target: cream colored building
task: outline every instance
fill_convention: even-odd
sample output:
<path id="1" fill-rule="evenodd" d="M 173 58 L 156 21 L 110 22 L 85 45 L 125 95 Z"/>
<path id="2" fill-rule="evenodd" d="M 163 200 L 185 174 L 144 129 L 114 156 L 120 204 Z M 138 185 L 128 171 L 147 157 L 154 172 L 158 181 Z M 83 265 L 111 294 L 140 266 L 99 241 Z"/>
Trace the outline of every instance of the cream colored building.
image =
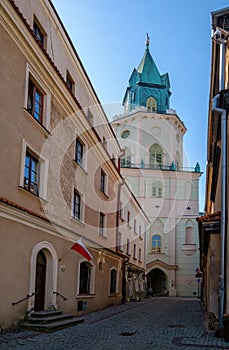
<path id="1" fill-rule="evenodd" d="M 196 269 L 199 265 L 199 254 L 198 231 L 196 218 L 199 214 L 199 184 L 200 170 L 198 162 L 194 168 L 186 168 L 187 160 L 183 147 L 183 138 L 186 132 L 186 127 L 174 110 L 169 107 L 170 87 L 168 74 L 160 75 L 158 70 L 149 51 L 149 38 L 147 38 L 145 53 L 137 69 L 133 69 L 123 101 L 124 109 L 124 114 L 114 117 L 112 124 L 114 131 L 125 154 L 121 160 L 121 172 L 151 222 L 146 237 L 146 263 L 148 287 L 153 289 L 154 294 L 176 296 L 198 296 L 198 287 L 195 276 Z"/>
<path id="2" fill-rule="evenodd" d="M 96 94 L 73 45 L 50 0 L 25 1 L 21 0 L 10 1 L 2 0 L 0 5 L 1 75 L 1 98 L 0 159 L 1 165 L 0 188 L 0 272 L 1 276 L 0 289 L 0 328 L 7 328 L 34 310 L 42 310 L 55 309 L 76 315 L 120 303 L 124 295 L 125 263 L 126 255 L 119 253 L 117 247 L 119 200 L 120 187 L 123 181 L 118 168 L 118 160 L 121 150 Z M 81 237 L 94 258 L 88 261 L 70 248 Z M 140 265 L 143 270 L 145 263 L 143 259 Z"/>

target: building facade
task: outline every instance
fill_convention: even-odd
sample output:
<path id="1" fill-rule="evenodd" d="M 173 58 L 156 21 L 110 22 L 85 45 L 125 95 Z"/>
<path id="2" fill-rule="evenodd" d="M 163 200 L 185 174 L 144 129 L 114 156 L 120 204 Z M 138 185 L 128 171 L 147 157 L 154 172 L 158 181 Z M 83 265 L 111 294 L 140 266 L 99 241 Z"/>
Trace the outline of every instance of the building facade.
<path id="1" fill-rule="evenodd" d="M 174 110 L 170 109 L 170 85 L 168 73 L 161 75 L 149 51 L 149 39 L 147 35 L 145 52 L 138 68 L 133 70 L 123 99 L 124 114 L 114 117 L 112 125 L 121 146 L 125 153 L 121 160 L 121 172 L 150 220 L 150 226 L 147 232 L 146 241 L 146 263 L 148 287 L 154 294 L 176 296 L 196 296 L 198 287 L 195 277 L 195 271 L 199 264 L 198 241 L 198 231 L 195 218 L 199 215 L 199 178 L 201 174 L 199 164 L 192 168 L 186 168 L 183 163 L 186 158 L 183 148 L 183 138 L 186 131 L 186 127 Z"/>
<path id="2" fill-rule="evenodd" d="M 35 310 L 44 310 L 53 309 L 76 315 L 120 303 L 125 292 L 125 263 L 129 258 L 117 250 L 117 245 L 120 190 L 123 181 L 118 167 L 121 150 L 113 131 L 79 57 L 51 1 L 47 0 L 30 1 L 16 0 L 2 0 L 0 10 L 0 36 L 2 45 L 0 58 L 1 72 L 1 97 L 0 159 L 1 163 L 0 190 L 0 271 L 1 275 L 0 290 L 0 328 L 7 328 Z M 71 248 L 81 237 L 93 259 L 89 261 Z M 145 260 L 137 262 L 144 269 Z"/>
<path id="3" fill-rule="evenodd" d="M 201 271 L 203 280 L 202 287 L 202 298 L 211 319 L 215 319 L 216 325 L 221 329 L 223 325 L 223 315 L 229 313 L 229 295 L 228 291 L 229 283 L 229 273 L 227 268 L 228 260 L 228 190 L 227 186 L 228 182 L 228 123 L 229 97 L 229 78 L 228 74 L 229 70 L 228 51 L 229 23 L 229 7 L 212 13 L 212 46 L 211 69 L 210 92 L 208 119 L 207 154 L 206 181 L 205 215 L 197 219 L 199 226 L 200 250 Z"/>

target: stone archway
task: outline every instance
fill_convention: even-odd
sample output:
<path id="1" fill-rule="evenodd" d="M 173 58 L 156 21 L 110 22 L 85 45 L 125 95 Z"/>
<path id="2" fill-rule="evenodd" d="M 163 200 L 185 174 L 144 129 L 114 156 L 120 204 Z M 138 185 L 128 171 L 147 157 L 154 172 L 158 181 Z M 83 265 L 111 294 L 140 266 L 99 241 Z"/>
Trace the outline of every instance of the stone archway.
<path id="1" fill-rule="evenodd" d="M 152 288 L 153 294 L 154 295 L 161 295 L 159 296 L 167 295 L 169 290 L 168 279 L 167 275 L 160 269 L 158 268 L 153 268 L 147 275 L 147 283 L 148 289 Z"/>

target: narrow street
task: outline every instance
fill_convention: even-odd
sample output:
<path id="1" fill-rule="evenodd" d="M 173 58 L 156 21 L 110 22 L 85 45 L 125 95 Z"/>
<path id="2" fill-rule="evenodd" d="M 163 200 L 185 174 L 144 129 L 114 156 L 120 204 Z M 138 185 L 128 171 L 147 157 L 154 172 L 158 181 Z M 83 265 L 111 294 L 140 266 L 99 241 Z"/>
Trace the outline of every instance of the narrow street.
<path id="1" fill-rule="evenodd" d="M 47 334 L 21 330 L 11 332 L 4 334 L 0 334 L 0 350 L 18 349 L 35 350 L 62 350 L 66 349 L 91 350 L 142 349 L 142 350 L 149 349 L 159 350 L 172 349 L 186 349 L 190 350 L 205 349 L 229 349 L 229 344 L 222 339 L 216 338 L 212 332 L 207 331 L 205 326 L 206 322 L 199 301 L 195 299 L 175 298 L 156 298 L 152 297 L 138 302 L 133 302 L 123 305 L 112 307 L 102 311 L 98 311 L 84 316 L 84 322 L 79 325 Z"/>

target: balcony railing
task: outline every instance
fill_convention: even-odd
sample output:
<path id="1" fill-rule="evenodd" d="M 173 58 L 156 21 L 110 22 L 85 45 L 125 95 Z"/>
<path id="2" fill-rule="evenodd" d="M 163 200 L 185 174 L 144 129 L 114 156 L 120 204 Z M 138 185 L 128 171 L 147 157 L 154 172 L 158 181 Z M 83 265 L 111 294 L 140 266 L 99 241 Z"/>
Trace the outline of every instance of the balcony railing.
<path id="1" fill-rule="evenodd" d="M 121 168 L 126 168 L 145 169 L 153 170 L 170 171 L 191 172 L 200 172 L 200 167 L 198 163 L 197 163 L 195 167 L 180 167 L 176 168 L 175 164 L 173 163 L 169 166 L 164 165 L 160 165 L 137 163 L 127 163 L 121 162 Z"/>

